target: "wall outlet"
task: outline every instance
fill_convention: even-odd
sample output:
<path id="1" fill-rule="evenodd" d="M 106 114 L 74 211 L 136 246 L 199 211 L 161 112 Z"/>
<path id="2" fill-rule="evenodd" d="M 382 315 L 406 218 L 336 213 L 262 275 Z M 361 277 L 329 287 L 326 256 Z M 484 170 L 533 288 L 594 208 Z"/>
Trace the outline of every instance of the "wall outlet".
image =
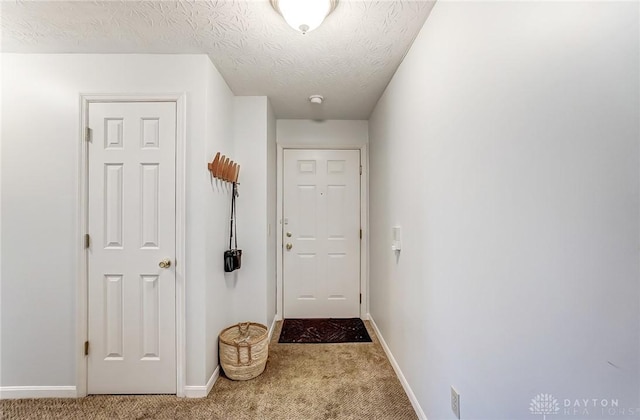
<path id="1" fill-rule="evenodd" d="M 453 386 L 451 386 L 451 408 L 457 419 L 461 419 L 460 412 L 460 396 Z"/>

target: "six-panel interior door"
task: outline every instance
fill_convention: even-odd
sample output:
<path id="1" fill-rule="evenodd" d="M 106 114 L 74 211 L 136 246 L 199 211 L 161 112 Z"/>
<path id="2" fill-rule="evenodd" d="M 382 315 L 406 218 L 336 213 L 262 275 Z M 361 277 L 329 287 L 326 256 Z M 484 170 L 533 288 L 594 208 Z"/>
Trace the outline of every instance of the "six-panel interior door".
<path id="1" fill-rule="evenodd" d="M 176 104 L 172 102 L 133 103 L 91 103 L 89 109 L 89 126 L 93 132 L 88 147 L 89 185 L 88 222 L 91 241 L 88 256 L 88 394 L 111 394 L 176 393 L 175 270 L 175 184 Z M 162 269 L 160 263 L 166 259 L 172 264 Z"/>
<path id="2" fill-rule="evenodd" d="M 338 318 L 359 317 L 360 267 L 360 152 L 356 150 L 284 150 L 284 238 L 283 258 L 284 316 L 288 318 Z"/>

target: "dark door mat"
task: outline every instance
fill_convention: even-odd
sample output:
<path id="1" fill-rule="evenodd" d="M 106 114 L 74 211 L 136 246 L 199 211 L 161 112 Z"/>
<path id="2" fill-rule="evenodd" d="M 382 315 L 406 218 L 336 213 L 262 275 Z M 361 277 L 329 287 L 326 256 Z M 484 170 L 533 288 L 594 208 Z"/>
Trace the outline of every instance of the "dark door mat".
<path id="1" fill-rule="evenodd" d="M 285 319 L 282 328 L 278 343 L 338 343 L 361 342 L 372 342 L 370 337 L 362 320 L 358 318 L 342 319 Z"/>

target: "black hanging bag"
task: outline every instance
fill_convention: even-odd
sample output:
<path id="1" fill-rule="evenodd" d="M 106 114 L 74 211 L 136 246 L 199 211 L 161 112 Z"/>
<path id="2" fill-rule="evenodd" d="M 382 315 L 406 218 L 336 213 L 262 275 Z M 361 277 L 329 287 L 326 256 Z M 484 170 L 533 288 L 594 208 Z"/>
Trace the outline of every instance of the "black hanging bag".
<path id="1" fill-rule="evenodd" d="M 238 249 L 237 242 L 237 224 L 234 225 L 236 214 L 235 200 L 237 193 L 235 181 L 233 187 L 231 207 L 230 232 L 229 250 L 225 251 L 224 256 L 224 268 L 225 272 L 232 272 L 241 268 L 241 264 L 242 250 Z M 231 248 L 233 239 L 234 241 L 235 248 Z"/>

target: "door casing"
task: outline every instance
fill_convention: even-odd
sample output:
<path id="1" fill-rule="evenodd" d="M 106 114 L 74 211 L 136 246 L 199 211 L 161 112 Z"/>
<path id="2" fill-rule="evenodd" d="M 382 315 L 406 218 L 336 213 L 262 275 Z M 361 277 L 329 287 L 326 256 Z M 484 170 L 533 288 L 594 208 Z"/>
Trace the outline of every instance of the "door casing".
<path id="1" fill-rule="evenodd" d="M 89 103 L 136 102 L 176 102 L 176 252 L 176 374 L 177 396 L 184 396 L 186 368 L 186 303 L 185 286 L 186 202 L 185 198 L 186 188 L 186 93 L 168 93 L 165 94 L 80 94 L 81 113 L 78 156 L 78 220 L 76 236 L 77 243 L 76 326 L 76 391 L 77 397 L 87 396 L 88 362 L 84 352 L 84 344 L 88 337 L 88 253 L 84 246 L 84 236 L 88 229 L 88 149 L 85 135 L 88 125 Z"/>
<path id="2" fill-rule="evenodd" d="M 368 171 L 369 161 L 367 145 L 322 145 L 284 146 L 277 144 L 277 221 L 278 225 L 277 232 L 277 257 L 276 300 L 276 320 L 283 320 L 284 291 L 283 272 L 284 263 L 283 259 L 284 233 L 283 217 L 284 211 L 284 197 L 283 193 L 284 185 L 284 149 L 347 150 L 360 150 L 362 173 L 360 180 L 360 213 L 361 226 L 363 233 L 361 242 L 360 261 L 360 289 L 362 296 L 362 301 L 360 307 L 360 319 L 369 319 L 369 290 L 368 286 L 369 280 L 368 261 L 369 257 L 368 192 Z"/>

